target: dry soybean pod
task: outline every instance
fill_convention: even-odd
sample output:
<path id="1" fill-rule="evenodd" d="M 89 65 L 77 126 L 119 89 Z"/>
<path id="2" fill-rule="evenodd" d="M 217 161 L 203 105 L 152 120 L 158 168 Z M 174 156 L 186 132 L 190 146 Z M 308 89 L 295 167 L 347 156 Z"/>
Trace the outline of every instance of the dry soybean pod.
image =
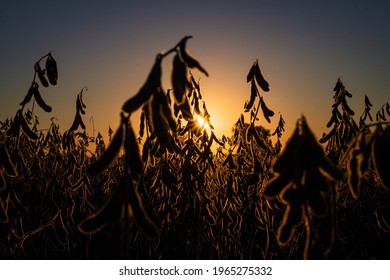
<path id="1" fill-rule="evenodd" d="M 268 148 L 265 142 L 258 134 L 256 130 L 253 126 L 253 124 L 251 124 L 252 128 L 252 136 L 253 134 L 255 141 L 256 139 L 256 142 L 260 148 L 260 149 L 265 150 L 269 149 Z"/>
<path id="2" fill-rule="evenodd" d="M 125 150 L 125 165 L 130 168 L 131 173 L 134 179 L 138 179 L 141 174 L 142 174 L 143 168 L 143 163 L 140 155 L 138 143 L 137 141 L 131 125 L 130 122 L 126 122 L 124 126 L 125 126 L 125 140 L 124 144 Z"/>
<path id="3" fill-rule="evenodd" d="M 153 98 L 152 105 L 152 112 L 153 110 L 152 116 L 154 131 L 160 144 L 163 146 L 169 145 L 168 144 L 169 139 L 168 134 L 168 126 L 167 122 L 162 114 L 160 104 L 156 98 Z"/>
<path id="4" fill-rule="evenodd" d="M 197 60 L 187 53 L 186 48 L 186 43 L 188 39 L 192 38 L 192 36 L 185 36 L 179 44 L 180 53 L 184 61 L 190 69 L 191 68 L 196 68 L 207 76 L 209 76 L 208 75 L 207 71 L 203 68 Z"/>
<path id="5" fill-rule="evenodd" d="M 177 126 L 175 118 L 173 116 L 171 109 L 169 105 L 169 102 L 167 97 L 163 92 L 161 88 L 159 88 L 154 98 L 158 98 L 161 108 L 161 113 L 166 120 L 172 132 L 176 132 Z"/>
<path id="6" fill-rule="evenodd" d="M 267 107 L 263 99 L 263 97 L 260 97 L 260 102 L 261 108 L 263 112 L 263 114 L 265 118 L 268 122 L 269 123 L 271 122 L 270 119 L 274 114 L 274 112 Z"/>
<path id="7" fill-rule="evenodd" d="M 19 110 L 19 122 L 22 129 L 25 134 L 32 140 L 37 140 L 38 138 L 37 134 L 32 131 L 28 125 L 25 119 L 21 114 L 21 110 Z"/>
<path id="8" fill-rule="evenodd" d="M 293 236 L 295 231 L 295 228 L 301 223 L 303 214 L 303 208 L 302 210 L 303 205 L 297 203 L 297 204 L 293 203 L 295 204 L 288 204 L 287 209 L 283 218 L 283 222 L 279 228 L 277 234 L 278 238 L 278 242 L 279 240 L 281 246 L 285 246 L 288 242 L 289 243 Z"/>
<path id="9" fill-rule="evenodd" d="M 48 81 L 47 80 L 44 75 L 45 73 L 46 72 L 42 70 L 39 64 L 39 62 L 36 62 L 34 66 L 34 69 L 37 74 L 39 79 L 41 83 L 44 87 L 48 87 L 49 85 Z"/>
<path id="10" fill-rule="evenodd" d="M 26 105 L 25 104 L 29 103 L 33 95 L 34 91 L 34 83 L 36 82 L 33 82 L 28 91 L 24 99 L 20 104 L 22 106 Z"/>
<path id="11" fill-rule="evenodd" d="M 75 116 L 74 122 L 73 122 L 71 127 L 70 127 L 69 131 L 74 131 L 78 129 L 78 128 L 81 124 L 81 116 L 79 112 L 77 112 Z"/>
<path id="12" fill-rule="evenodd" d="M 52 110 L 52 108 L 44 102 L 38 89 L 38 85 L 36 82 L 35 85 L 33 87 L 33 91 L 34 97 L 37 103 L 43 110 L 47 112 L 51 112 Z"/>
<path id="13" fill-rule="evenodd" d="M 189 83 L 187 76 L 187 70 L 186 66 L 180 57 L 178 53 L 174 56 L 172 70 L 172 74 L 171 78 L 172 82 L 173 90 L 176 101 L 179 105 L 183 103 L 186 99 L 186 95 L 185 94 L 187 87 Z"/>
<path id="14" fill-rule="evenodd" d="M 47 57 L 45 65 L 48 79 L 50 83 L 50 84 L 55 85 L 57 84 L 58 77 L 58 73 L 57 64 L 53 57 L 52 56 L 50 52 Z"/>
<path id="15" fill-rule="evenodd" d="M 141 113 L 140 120 L 139 138 L 140 137 L 142 138 L 144 134 L 145 128 L 145 114 L 143 110 Z"/>
<path id="16" fill-rule="evenodd" d="M 128 197 L 131 209 L 132 215 L 134 219 L 134 220 L 146 235 L 152 238 L 156 237 L 159 233 L 159 229 L 157 227 L 150 219 L 147 215 L 144 209 L 143 209 L 141 197 L 139 195 L 136 191 L 133 183 L 131 179 L 132 178 L 127 178 L 126 182 L 128 186 L 129 190 L 129 195 Z"/>
<path id="17" fill-rule="evenodd" d="M 252 80 L 251 83 L 251 92 L 250 101 L 246 104 L 245 109 L 249 111 L 253 106 L 255 101 L 255 99 L 258 94 L 258 90 L 254 80 Z"/>
<path id="18" fill-rule="evenodd" d="M 269 85 L 267 81 L 264 78 L 262 74 L 259 66 L 258 61 L 256 61 L 254 67 L 254 74 L 256 81 L 259 85 L 263 91 L 268 92 L 269 90 Z"/>
<path id="19" fill-rule="evenodd" d="M 250 69 L 250 70 L 247 75 L 247 83 L 253 80 L 254 79 L 255 69 L 254 63 L 251 68 Z"/>
<path id="20" fill-rule="evenodd" d="M 124 132 L 124 125 L 122 121 L 118 129 L 115 133 L 113 137 L 111 142 L 108 147 L 103 153 L 98 160 L 91 164 L 88 169 L 88 174 L 92 175 L 96 175 L 98 174 L 111 163 L 119 151 L 123 142 Z"/>

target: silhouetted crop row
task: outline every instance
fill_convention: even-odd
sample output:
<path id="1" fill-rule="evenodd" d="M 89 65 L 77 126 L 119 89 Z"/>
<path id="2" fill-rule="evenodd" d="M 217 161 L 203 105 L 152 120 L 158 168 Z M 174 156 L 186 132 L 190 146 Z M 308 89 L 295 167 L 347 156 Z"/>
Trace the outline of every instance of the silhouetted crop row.
<path id="1" fill-rule="evenodd" d="M 35 73 L 32 84 L 14 118 L 0 122 L 0 253 L 4 259 L 250 259 L 366 259 L 389 258 L 390 232 L 390 182 L 388 166 L 390 151 L 389 103 L 381 106 L 374 123 L 370 112 L 372 104 L 365 95 L 365 108 L 358 125 L 353 118 L 355 114 L 346 100 L 352 97 L 339 79 L 336 83 L 331 118 L 326 126 L 331 130 L 317 142 L 305 117 L 298 118 L 293 134 L 283 147 L 280 141 L 286 123 L 280 114 L 276 130 L 272 133 L 259 124 L 265 119 L 269 124 L 274 114 L 264 101 L 272 96 L 269 85 L 262 73 L 258 59 L 251 65 L 246 81 L 251 84 L 250 97 L 233 127 L 231 135 L 218 138 L 213 131 L 212 118 L 208 112 L 200 88 L 190 69 L 209 75 L 198 61 L 187 52 L 186 45 L 191 36 L 186 36 L 168 52 L 158 54 L 145 82 L 137 93 L 123 103 L 120 122 L 116 131 L 109 130 L 110 141 L 106 145 L 100 133 L 96 137 L 88 135 L 82 117 L 87 109 L 82 97 L 84 89 L 77 95 L 75 119 L 71 127 L 62 133 L 54 121 L 46 132 L 39 129 L 39 123 L 34 113 L 35 102 L 48 113 L 52 109 L 42 98 L 40 87 L 56 86 L 58 77 L 57 64 L 50 52 L 34 65 Z M 173 54 L 171 75 L 172 89 L 164 90 L 161 81 L 162 71 L 161 62 Z M 130 117 L 136 110 L 141 110 L 140 128 L 135 134 Z M 271 140 L 272 135 L 278 136 L 275 144 Z M 41 68 L 42 59 L 46 59 L 45 67 Z M 32 109 L 25 108 L 33 103 Z"/>

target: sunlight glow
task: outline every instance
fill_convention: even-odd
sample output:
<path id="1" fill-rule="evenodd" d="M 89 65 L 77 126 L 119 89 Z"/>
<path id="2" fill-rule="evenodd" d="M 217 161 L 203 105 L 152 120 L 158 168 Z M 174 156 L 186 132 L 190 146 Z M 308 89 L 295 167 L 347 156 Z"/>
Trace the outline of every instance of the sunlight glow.
<path id="1" fill-rule="evenodd" d="M 196 115 L 196 121 L 198 125 L 202 128 L 204 128 L 207 124 L 205 120 L 199 115 Z"/>
<path id="2" fill-rule="evenodd" d="M 211 129 L 208 123 L 207 122 L 202 116 L 195 114 L 195 118 L 197 125 L 201 128 L 202 132 L 203 130 L 207 130 L 206 131 L 209 136 L 211 133 Z"/>

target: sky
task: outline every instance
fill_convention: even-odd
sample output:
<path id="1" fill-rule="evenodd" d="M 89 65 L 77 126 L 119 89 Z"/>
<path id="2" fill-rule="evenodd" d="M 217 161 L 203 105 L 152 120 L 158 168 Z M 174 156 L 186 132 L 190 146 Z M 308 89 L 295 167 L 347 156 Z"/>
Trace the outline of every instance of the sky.
<path id="1" fill-rule="evenodd" d="M 93 134 L 92 118 L 97 131 L 106 137 L 109 125 L 114 129 L 118 126 L 122 104 L 129 98 L 135 95 L 146 79 L 157 53 L 170 49 L 186 35 L 194 36 L 187 43 L 187 49 L 206 69 L 210 75 L 206 77 L 197 70 L 192 71 L 196 79 L 200 79 L 201 90 L 218 137 L 230 135 L 231 128 L 244 110 L 244 102 L 250 98 L 250 85 L 246 81 L 246 76 L 254 61 L 258 59 L 263 75 L 270 85 L 270 92 L 263 94 L 266 105 L 276 113 L 269 125 L 260 114 L 258 123 L 273 132 L 277 126 L 280 113 L 284 118 L 286 131 L 282 140 L 290 136 L 298 118 L 304 115 L 317 138 L 330 130 L 324 127 L 330 118 L 334 85 L 339 77 L 354 98 L 348 100 L 358 119 L 364 108 L 364 95 L 368 96 L 373 104 L 373 113 L 389 100 L 390 84 L 389 74 L 390 70 L 390 2 L 353 0 L 337 1 L 272 1 L 254 0 L 232 1 L 152 1 L 148 0 L 82 1 L 36 1 L 0 0 L 0 121 L 14 116 L 32 81 L 34 73 L 34 63 L 50 51 L 58 64 L 59 75 L 57 87 L 41 88 L 42 97 L 54 110 L 50 113 L 44 113 L 39 107 L 33 110 L 39 117 L 41 129 L 48 128 L 52 116 L 62 132 L 70 128 L 74 118 L 76 97 L 85 85 L 89 90 L 83 94 L 87 114 L 83 117 L 89 135 Z M 163 61 L 163 88 L 169 90 L 172 55 Z M 136 132 L 139 114 L 132 116 Z M 250 120 L 247 112 L 244 119 Z"/>

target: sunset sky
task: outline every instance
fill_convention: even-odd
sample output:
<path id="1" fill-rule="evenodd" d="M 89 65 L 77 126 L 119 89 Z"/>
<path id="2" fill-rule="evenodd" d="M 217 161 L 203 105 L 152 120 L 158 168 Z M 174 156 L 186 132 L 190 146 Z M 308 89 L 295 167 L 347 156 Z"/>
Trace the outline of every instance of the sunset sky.
<path id="1" fill-rule="evenodd" d="M 192 71 L 195 77 L 200 79 L 201 90 L 218 137 L 230 134 L 230 129 L 243 111 L 245 101 L 250 97 L 250 84 L 246 84 L 246 76 L 253 62 L 258 59 L 264 76 L 270 85 L 270 92 L 263 93 L 266 105 L 276 113 L 269 126 L 261 115 L 257 124 L 264 125 L 274 132 L 281 113 L 286 122 L 285 140 L 289 137 L 297 119 L 303 114 L 317 137 L 329 131 L 325 126 L 330 117 L 334 85 L 339 77 L 353 96 L 348 102 L 356 114 L 356 122 L 363 111 L 365 93 L 372 100 L 374 113 L 389 100 L 390 84 L 390 1 L 346 1 L 264 1 L 260 0 L 226 1 L 153 1 L 146 0 L 82 1 L 28 1 L 0 1 L 0 121 L 14 116 L 32 81 L 34 72 L 34 63 L 50 51 L 58 63 L 59 75 L 58 86 L 41 89 L 42 97 L 54 110 L 50 113 L 46 113 L 36 106 L 35 111 L 39 116 L 41 129 L 49 127 L 51 117 L 57 117 L 62 132 L 70 127 L 74 118 L 76 96 L 85 85 L 89 90 L 83 95 L 87 113 L 83 118 L 88 132 L 92 136 L 92 126 L 89 121 L 93 115 L 96 130 L 106 136 L 109 124 L 114 130 L 119 122 L 119 115 L 123 103 L 137 92 L 144 82 L 151 68 L 157 53 L 172 48 L 185 34 L 194 36 L 187 44 L 188 51 L 200 61 L 211 76 L 206 77 L 198 71 Z M 172 55 L 164 60 L 163 85 L 165 89 L 171 88 L 170 81 Z"/>

